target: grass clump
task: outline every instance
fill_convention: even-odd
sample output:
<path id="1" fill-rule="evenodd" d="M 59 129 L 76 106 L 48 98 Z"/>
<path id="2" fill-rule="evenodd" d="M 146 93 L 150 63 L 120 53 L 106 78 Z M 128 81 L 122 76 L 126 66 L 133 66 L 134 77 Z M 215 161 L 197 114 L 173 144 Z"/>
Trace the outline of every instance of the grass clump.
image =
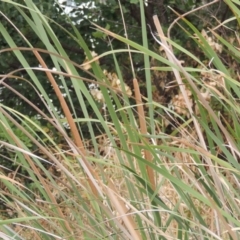
<path id="1" fill-rule="evenodd" d="M 0 231 L 0 237 L 4 239 L 239 239 L 240 216 L 239 205 L 239 121 L 239 106 L 238 99 L 240 95 L 238 73 L 229 71 L 221 58 L 221 54 L 234 54 L 237 62 L 239 55 L 239 48 L 228 44 L 227 40 L 216 34 L 213 30 L 199 32 L 187 19 L 181 19 L 187 27 L 182 30 L 192 37 L 201 55 L 195 54 L 166 37 L 156 16 L 152 17 L 158 33 L 152 36 L 159 45 L 159 53 L 149 50 L 144 15 L 144 5 L 140 4 L 142 26 L 143 46 L 94 24 L 95 29 L 126 44 L 126 49 L 113 49 L 100 55 L 95 55 L 89 49 L 81 35 L 73 25 L 74 35 L 67 34 L 77 41 L 86 54 L 86 61 L 80 65 L 70 60 L 46 18 L 32 2 L 26 0 L 24 5 L 13 3 L 29 26 L 41 40 L 44 48 L 39 49 L 32 45 L 16 27 L 16 32 L 24 39 L 28 47 L 18 47 L 2 24 L 1 32 L 9 47 L 0 51 L 14 54 L 28 75 L 28 79 L 22 79 L 19 69 L 1 76 L 1 84 L 29 105 L 30 110 L 36 112 L 35 119 L 0 103 L 1 150 L 2 154 L 1 159 L 9 160 L 14 167 L 1 165 L 1 186 L 0 197 L 2 205 Z M 128 54 L 131 63 L 133 53 L 144 54 L 146 96 L 141 95 L 141 85 L 132 63 L 132 89 L 124 80 L 116 56 L 120 53 Z M 28 82 L 45 107 L 46 112 L 25 98 L 24 94 L 11 88 L 6 79 L 15 79 Z M 164 86 L 169 102 L 164 96 L 156 101 L 155 88 L 151 77 L 159 72 L 172 73 L 173 80 Z M 42 82 L 38 78 L 38 72 L 44 73 L 51 85 L 52 89 L 60 104 L 61 111 L 56 110 Z M 112 55 L 116 68 L 110 72 L 102 69 L 98 61 L 106 55 Z M 30 67 L 24 53 L 29 50 L 41 67 Z M 176 49 L 186 58 L 185 64 L 173 53 Z M 46 65 L 45 54 L 51 59 L 54 69 Z M 70 82 L 75 95 L 70 94 L 67 82 Z M 234 15 L 239 16 L 237 8 L 231 5 Z M 79 70 L 84 70 L 89 77 L 83 78 Z M 82 117 L 75 110 L 81 107 Z M 190 64 L 197 63 L 197 68 Z M 158 64 L 152 66 L 151 61 Z M 89 90 L 88 84 L 93 84 Z"/>

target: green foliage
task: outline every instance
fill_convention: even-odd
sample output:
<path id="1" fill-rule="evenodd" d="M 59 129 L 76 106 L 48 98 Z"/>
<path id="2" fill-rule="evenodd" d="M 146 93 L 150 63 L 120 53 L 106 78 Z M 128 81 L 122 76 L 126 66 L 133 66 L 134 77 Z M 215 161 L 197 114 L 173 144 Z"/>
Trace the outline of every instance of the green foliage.
<path id="1" fill-rule="evenodd" d="M 101 1 L 95 1 L 95 7 L 87 1 L 75 1 L 76 6 L 71 9 L 68 17 L 64 12 L 66 5 L 72 2 L 67 1 L 60 5 L 53 1 L 33 1 L 40 10 L 47 18 L 47 20 L 63 47 L 68 57 L 73 61 L 80 64 L 85 60 L 85 54 L 83 50 L 79 45 L 72 27 L 72 21 L 76 26 L 77 30 L 80 31 L 90 49 L 100 54 L 105 52 L 111 50 L 110 41 L 113 48 L 120 49 L 126 47 L 119 41 L 107 38 L 106 34 L 99 32 L 90 25 L 92 21 L 103 27 L 119 34 L 123 36 L 123 21 L 120 17 L 121 13 L 118 1 L 114 0 L 102 5 Z M 41 38 L 37 34 L 26 22 L 22 14 L 18 14 L 19 5 L 11 4 L 1 1 L 0 6 L 3 13 L 7 16 L 9 20 L 1 16 L 3 27 L 7 29 L 8 33 L 13 39 L 17 47 L 28 47 L 45 48 Z M 23 68 L 22 64 L 11 51 L 7 51 L 0 54 L 0 74 L 7 74 L 14 70 L 19 69 L 14 75 L 17 77 L 9 77 L 3 82 L 16 90 L 21 92 L 26 98 L 33 102 L 41 109 L 47 112 L 45 105 L 38 96 L 38 94 L 33 88 L 31 80 L 28 73 Z M 168 5 L 181 14 L 200 4 L 198 1 L 162 1 L 163 6 L 149 2 L 145 9 L 145 15 L 146 23 L 150 25 L 153 31 L 155 31 L 155 27 L 152 20 L 152 16 L 157 13 L 166 30 L 169 25 L 176 15 L 166 6 Z M 123 10 L 129 38 L 133 41 L 140 44 L 142 43 L 142 26 L 138 1 L 122 1 L 121 9 Z M 1 95 L 5 105 L 13 107 L 17 110 L 29 115 L 35 116 L 36 112 L 29 108 L 27 104 L 10 90 L 4 86 Z M 34 71 L 38 78 L 43 84 L 46 92 L 56 108 L 60 110 L 59 102 L 55 95 L 51 85 L 47 79 L 45 73 L 41 71 L 36 70 Z M 129 59 L 123 53 L 116 56 L 123 74 L 123 79 L 128 79 L 132 77 Z M 188 40 L 180 29 L 176 26 L 172 31 L 172 38 L 182 44 Z M 100 64 L 109 71 L 113 71 L 115 67 L 111 55 L 100 59 Z M 193 24 L 201 27 L 203 15 L 207 19 L 206 13 L 204 12 L 188 16 Z M 28 62 L 30 67 L 38 67 L 39 63 L 30 51 L 22 51 Z M 77 98 L 76 94 L 73 90 L 71 81 L 66 77 L 64 81 L 69 90 L 73 104 L 77 106 Z M 141 55 L 134 56 L 134 65 L 140 69 L 144 67 L 144 62 Z M 54 67 L 54 63 L 49 55 L 41 54 L 50 69 Z M 147 31 L 148 45 L 153 51 L 155 43 L 148 29 Z M 2 49 L 10 47 L 4 38 L 0 38 L 0 44 Z M 138 71 L 137 76 L 144 83 L 145 79 L 144 71 Z M 78 69 L 78 72 L 81 76 L 90 77 L 88 73 Z M 75 111 L 78 117 L 83 116 L 81 109 L 76 108 Z M 30 13 L 27 8 L 21 10 L 31 19 Z M 62 80 L 55 76 L 60 86 L 62 85 Z M 225 4 L 220 9 L 226 9 Z M 11 21 L 15 25 L 16 29 L 12 26 Z M 207 11 L 213 11 L 209 7 Z M 23 36 L 28 40 L 26 41 Z"/>
<path id="2" fill-rule="evenodd" d="M 232 54 L 239 57 L 239 48 L 229 46 L 228 39 L 215 33 L 216 37 L 223 45 L 224 57 L 215 49 L 216 39 L 209 40 L 195 25 L 197 20 L 192 16 L 180 21 L 182 28 L 174 26 L 175 35 L 167 39 L 161 33 L 159 41 L 164 44 L 162 52 L 149 32 L 146 23 L 155 31 L 152 19 L 153 12 L 161 11 L 156 3 L 153 8 L 147 8 L 142 1 L 122 1 L 121 7 L 113 0 L 108 2 L 96 1 L 96 8 L 83 7 L 82 12 L 75 8 L 71 10 L 71 20 L 64 14 L 59 6 L 53 12 L 51 4 L 43 1 L 21 1 L 22 6 L 12 2 L 2 6 L 7 6 L 6 13 L 11 17 L 12 25 L 4 17 L 0 24 L 3 47 L 35 47 L 42 48 L 39 52 L 49 68 L 55 68 L 52 74 L 64 97 L 53 89 L 55 83 L 47 69 L 29 69 L 38 66 L 39 56 L 23 49 L 1 52 L 2 90 L 3 101 L 0 106 L 0 134 L 2 157 L 16 164 L 14 169 L 2 168 L 0 177 L 1 183 L 0 200 L 7 214 L 1 216 L 0 232 L 5 238 L 18 239 L 82 239 L 239 239 L 240 216 L 239 201 L 239 162 L 240 148 L 238 143 L 240 131 L 239 122 L 240 112 L 237 98 L 240 94 L 238 77 L 225 64 L 229 48 Z M 125 75 L 131 82 L 134 75 L 146 93 L 143 104 L 127 93 Z M 104 55 L 99 64 L 93 62 L 88 73 L 78 66 L 87 58 L 91 59 L 91 50 Z M 97 81 L 105 108 L 89 91 L 86 84 Z M 180 1 L 167 1 L 173 7 L 181 6 L 189 10 L 193 4 L 198 5 L 199 1 Z M 175 16 L 168 10 L 159 18 L 166 29 Z M 120 18 L 122 8 L 129 38 L 124 37 L 124 29 Z M 104 72 L 106 66 L 116 81 L 106 79 Z M 85 20 L 75 26 L 70 22 L 80 20 L 85 14 L 92 22 Z M 235 15 L 239 16 L 237 7 L 226 0 Z M 22 31 L 24 35 L 19 34 L 13 26 Z M 5 74 L 21 69 L 10 76 Z M 161 94 L 155 93 L 163 85 Z M 207 17 L 207 13 L 201 12 L 200 16 Z M 11 61 L 16 62 L 16 66 L 10 66 Z M 157 1 L 165 6 L 166 1 Z M 175 42 L 176 36 L 183 36 Z M 138 88 L 134 89 L 137 98 Z M 178 60 L 185 60 L 184 65 Z"/>

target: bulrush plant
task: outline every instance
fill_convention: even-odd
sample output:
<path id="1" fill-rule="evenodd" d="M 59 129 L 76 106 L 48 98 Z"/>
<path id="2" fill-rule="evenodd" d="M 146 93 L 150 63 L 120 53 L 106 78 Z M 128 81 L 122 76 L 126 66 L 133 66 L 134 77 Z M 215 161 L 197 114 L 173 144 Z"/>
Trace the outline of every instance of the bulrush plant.
<path id="1" fill-rule="evenodd" d="M 32 32 L 41 39 L 42 48 L 38 48 L 30 43 L 25 35 L 1 12 L 2 17 L 15 29 L 15 33 L 25 41 L 26 47 L 18 46 L 0 21 L 1 35 L 10 47 L 1 49 L 0 54 L 10 53 L 14 55 L 22 67 L 0 76 L 3 89 L 8 89 L 35 112 L 35 119 L 29 116 L 0 103 L 1 153 L 1 160 L 8 161 L 11 165 L 5 166 L 2 162 L 0 175 L 1 183 L 0 199 L 1 203 L 0 238 L 8 239 L 158 239 L 240 239 L 239 231 L 240 227 L 239 140 L 240 127 L 239 122 L 240 113 L 238 100 L 240 97 L 239 73 L 229 72 L 219 54 L 233 55 L 237 65 L 240 56 L 239 41 L 235 47 L 212 29 L 199 31 L 183 16 L 178 15 L 178 22 L 184 23 L 185 28 L 179 24 L 184 34 L 191 36 L 201 56 L 184 48 L 165 35 L 157 16 L 152 16 L 157 32 L 151 35 L 161 49 L 160 53 L 149 50 L 143 0 L 139 2 L 142 24 L 142 46 L 129 40 L 126 28 L 124 37 L 93 24 L 96 30 L 126 44 L 126 49 L 114 49 L 99 55 L 90 51 L 80 32 L 72 23 L 74 35 L 66 31 L 69 38 L 74 38 L 85 53 L 86 59 L 82 64 L 71 61 L 51 27 L 48 20 L 32 1 L 24 1 L 23 5 L 8 0 L 5 4 L 10 4 L 17 9 Z M 171 72 L 178 93 L 174 95 L 168 105 L 153 101 L 154 86 L 151 78 L 154 71 Z M 46 110 L 41 109 L 9 84 L 9 81 L 26 81 L 39 98 Z M 140 83 L 134 68 L 132 53 L 142 53 L 144 61 L 146 96 L 141 95 Z M 120 53 L 128 54 L 132 69 L 132 90 L 125 81 L 116 56 Z M 56 110 L 44 85 L 39 79 L 39 73 L 45 74 L 61 107 L 60 111 Z M 111 54 L 116 67 L 110 71 L 102 68 L 99 59 Z M 32 67 L 25 56 L 25 52 L 31 52 L 39 66 Z M 234 2 L 225 1 L 233 12 L 237 21 L 240 13 Z M 71 95 L 67 85 L 70 81 L 75 95 Z M 175 54 L 175 50 L 185 57 L 184 62 Z M 84 117 L 78 117 L 76 108 L 80 108 Z M 52 60 L 52 66 L 46 63 L 46 55 Z M 84 71 L 89 77 L 82 77 L 79 71 Z M 21 71 L 27 72 L 28 78 L 22 77 Z M 151 58 L 158 65 L 150 66 Z M 192 61 L 197 63 L 198 67 L 191 66 Z M 90 83 L 96 87 L 89 89 Z"/>

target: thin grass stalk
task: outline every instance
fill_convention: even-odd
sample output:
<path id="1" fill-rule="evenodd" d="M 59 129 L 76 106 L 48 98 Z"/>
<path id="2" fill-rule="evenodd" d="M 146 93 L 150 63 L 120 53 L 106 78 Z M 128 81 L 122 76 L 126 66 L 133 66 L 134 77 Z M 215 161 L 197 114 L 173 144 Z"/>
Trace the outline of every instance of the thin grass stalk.
<path id="1" fill-rule="evenodd" d="M 144 111 L 143 106 L 143 104 L 141 96 L 138 82 L 136 78 L 133 79 L 133 80 L 135 95 L 135 97 L 137 105 L 137 109 L 140 126 L 140 131 L 142 135 L 147 135 L 147 129 Z M 150 166 L 146 166 L 146 168 L 150 184 L 153 190 L 157 189 L 156 188 L 154 176 L 154 172 L 152 168 Z M 152 157 L 150 151 L 149 151 L 146 149 L 144 149 L 144 155 L 146 160 L 150 162 L 152 162 Z M 148 139 L 145 139 L 145 141 L 142 140 L 144 144 L 144 142 L 148 142 Z"/>
<path id="2" fill-rule="evenodd" d="M 190 104 L 190 101 L 185 89 L 185 86 L 182 81 L 181 77 L 179 73 L 180 72 L 175 69 L 173 69 L 173 71 L 177 80 L 180 89 L 184 97 L 186 105 L 188 109 L 191 116 L 192 116 L 196 131 L 197 131 L 198 135 L 198 136 L 203 147 L 207 150 L 207 147 L 201 130 L 198 122 L 193 113 L 193 110 Z M 181 65 L 176 58 L 173 58 L 173 55 L 169 53 L 173 51 L 169 48 L 160 24 L 158 17 L 155 15 L 153 18 L 160 38 L 164 47 L 164 49 L 169 60 L 175 62 L 179 65 Z M 224 199 L 222 187 L 220 183 L 217 175 L 213 167 L 211 166 L 213 166 L 212 162 L 210 158 L 206 158 L 206 160 L 208 164 L 215 183 L 221 197 L 223 203 Z M 204 98 L 202 97 L 201 101 Z M 193 83 L 192 84 L 195 86 Z"/>
<path id="3" fill-rule="evenodd" d="M 3 112 L 5 116 L 19 129 L 37 146 L 46 156 L 50 159 L 62 170 L 69 176 L 71 176 L 71 173 L 63 167 L 62 166 L 59 162 L 55 157 L 55 156 L 50 153 L 52 152 L 50 152 L 35 139 L 26 129 L 10 116 L 6 111 L 1 108 L 0 107 L 2 114 Z M 26 153 L 25 149 L 20 152 Z M 4 145 L 8 145 L 8 144 L 3 142 Z M 15 150 L 17 150 L 14 147 L 12 148 Z M 19 148 L 18 150 L 19 152 L 21 148 Z M 10 147 L 12 146 L 7 146 Z M 73 180 L 73 177 L 72 178 Z"/>
<path id="4" fill-rule="evenodd" d="M 191 106 L 189 98 L 186 92 L 185 86 L 182 81 L 181 77 L 179 73 L 180 72 L 175 69 L 173 69 L 173 71 L 177 80 L 180 89 L 182 93 L 185 100 L 185 102 L 191 116 L 192 116 L 195 127 L 196 130 L 201 143 L 205 150 L 206 148 L 207 150 L 206 144 L 204 140 L 203 135 L 198 122 L 196 118 L 194 117 L 193 110 Z M 160 38 L 162 42 L 162 43 L 165 47 L 164 49 L 169 60 L 175 62 L 173 61 L 178 61 L 177 60 L 173 58 L 171 53 L 173 52 L 171 47 L 169 47 L 166 40 L 160 24 L 159 20 L 157 16 L 154 16 L 153 19 L 158 32 Z M 210 158 L 206 158 L 206 160 L 208 164 L 215 183 L 223 203 L 224 203 L 224 199 L 223 190 L 216 173 L 213 167 L 212 162 Z M 217 215 L 217 210 L 215 207 L 215 212 Z"/>
<path id="5" fill-rule="evenodd" d="M 54 78 L 50 72 L 49 71 L 45 71 L 46 74 L 49 80 L 52 85 L 55 92 L 60 102 L 62 108 L 67 119 L 69 125 L 74 139 L 74 141 L 77 146 L 82 154 L 82 155 L 86 156 L 86 152 L 80 136 L 78 132 L 77 128 L 73 119 L 71 115 L 71 113 L 63 96 Z M 35 55 L 38 60 L 40 64 L 43 68 L 48 69 L 48 68 L 44 61 L 40 55 L 36 50 L 33 50 L 34 55 Z"/>
<path id="6" fill-rule="evenodd" d="M 144 47 L 148 49 L 149 48 L 148 43 L 149 41 L 147 35 L 148 37 L 148 34 L 146 24 L 147 21 L 145 15 L 146 17 L 146 14 L 145 1 L 141 0 L 139 2 L 141 20 L 142 42 Z M 152 102 L 153 98 L 153 93 L 151 77 L 150 66 L 150 57 L 148 54 L 144 54 L 144 63 L 145 71 L 146 85 L 148 101 L 151 103 Z M 149 117 L 151 132 L 151 134 L 155 135 L 154 113 L 153 105 L 151 104 L 148 107 Z"/>
<path id="7" fill-rule="evenodd" d="M 179 71 L 175 70 L 177 69 L 172 69 L 177 80 L 177 82 L 182 93 L 187 107 L 191 116 L 192 116 L 195 127 L 201 142 L 204 147 L 206 148 L 206 145 L 199 125 L 195 117 L 194 118 L 193 110 L 191 106 L 189 98 L 186 92 L 186 90 L 185 86 L 182 81 Z M 155 15 L 153 18 L 159 36 L 162 42 L 162 44 L 164 47 L 165 52 L 170 62 L 171 61 L 176 62 L 177 60 L 173 58 L 172 50 L 171 46 L 168 45 L 166 40 L 161 26 L 159 20 L 157 16 Z M 179 63 L 177 62 L 177 64 L 181 64 Z M 171 55 L 170 53 L 171 51 Z"/>
<path id="8" fill-rule="evenodd" d="M 171 31 L 174 26 L 178 21 L 184 17 L 186 17 L 188 15 L 198 11 L 202 9 L 210 6 L 211 5 L 216 3 L 220 1 L 221 0 L 214 0 L 214 1 L 207 3 L 206 3 L 202 6 L 195 8 L 190 11 L 187 12 L 181 15 L 179 13 L 178 16 L 170 25 L 167 32 L 168 39 L 171 39 Z M 175 10 L 173 9 L 169 6 L 168 6 L 173 12 Z"/>
<path id="9" fill-rule="evenodd" d="M 45 180 L 41 175 L 39 171 L 36 167 L 29 155 L 24 152 L 22 152 L 23 155 L 26 160 L 33 170 L 34 173 L 38 178 L 40 182 L 43 186 L 48 195 L 48 196 L 53 204 L 55 205 L 58 213 L 60 215 L 62 219 L 64 219 L 64 215 L 61 210 L 53 195 L 52 194 L 48 184 Z M 22 148 L 23 148 L 22 144 L 19 140 L 11 131 L 7 130 L 12 139 L 15 143 L 17 147 Z M 11 121 L 15 122 L 15 120 L 4 110 L 0 107 L 1 112 L 3 112 Z M 64 221 L 66 228 L 69 232 L 72 232 L 72 230 L 68 222 Z"/>
<path id="10" fill-rule="evenodd" d="M 46 70 L 46 74 L 53 87 L 54 90 L 59 100 L 63 110 L 64 114 L 65 115 L 69 125 L 76 145 L 79 149 L 80 152 L 83 157 L 83 160 L 85 164 L 91 173 L 95 178 L 99 180 L 99 178 L 97 174 L 92 168 L 90 164 L 84 159 L 86 156 L 86 152 L 80 136 L 78 130 L 74 121 L 71 115 L 71 113 L 63 96 L 54 78 L 50 72 Z M 36 50 L 32 50 L 38 60 L 40 64 L 43 68 L 48 69 L 48 68 L 44 61 L 40 55 Z M 97 189 L 91 179 L 88 179 L 88 182 L 92 190 L 93 194 L 97 197 L 98 197 L 98 193 Z"/>
<path id="11" fill-rule="evenodd" d="M 121 14 L 122 22 L 123 22 L 124 32 L 127 39 L 128 39 L 128 34 L 125 21 L 123 12 L 122 7 L 120 1 L 121 0 L 118 0 L 118 2 Z M 133 62 L 132 56 L 131 54 L 130 47 L 127 43 L 127 47 L 129 52 L 129 56 L 131 67 L 132 72 L 133 76 L 134 79 L 136 76 L 134 67 Z"/>
<path id="12" fill-rule="evenodd" d="M 206 144 L 203 137 L 203 134 L 200 128 L 199 124 L 194 116 L 193 111 L 190 104 L 189 103 L 189 99 L 185 91 L 185 88 L 179 73 L 180 72 L 175 69 L 173 69 L 176 78 L 183 95 L 185 99 L 185 102 L 190 113 L 193 119 L 194 124 L 196 129 L 201 143 L 203 147 L 207 150 Z M 177 65 L 182 65 L 176 61 L 179 61 L 175 58 L 173 56 L 170 52 L 172 53 L 172 50 L 168 45 L 161 27 L 158 17 L 155 15 L 153 18 L 160 38 L 164 47 L 164 49 L 169 60 L 170 61 L 176 62 Z M 220 197 L 224 207 L 225 211 L 229 213 L 228 207 L 224 204 L 225 200 L 222 187 L 216 172 L 213 166 L 211 159 L 207 157 L 206 160 L 212 176 L 214 180 L 216 187 L 218 190 L 219 197 Z M 223 218 L 222 219 L 224 223 L 225 221 L 225 225 L 228 230 L 230 235 L 235 239 L 237 237 L 235 232 L 231 230 L 231 229 Z M 215 211 L 215 213 L 221 217 L 221 214 L 216 207 L 214 207 Z M 194 91 L 196 88 L 196 93 L 200 92 L 197 90 L 195 85 L 191 82 L 194 87 Z M 231 142 L 235 145 L 232 139 L 228 134 L 229 138 L 230 137 L 229 141 Z M 208 199 L 212 202 L 213 206 L 215 206 L 215 204 L 212 200 L 211 198 Z M 225 131 L 227 132 L 225 128 L 222 126 Z M 203 97 L 201 96 L 202 99 L 199 99 L 202 101 Z M 217 220 L 218 222 L 218 218 L 216 218 Z"/>
<path id="13" fill-rule="evenodd" d="M 127 208 L 125 205 L 125 204 L 118 196 L 117 191 L 112 181 L 110 179 L 108 185 L 109 188 L 106 188 L 106 192 L 111 201 L 112 205 L 114 206 L 118 213 L 121 217 L 120 219 L 124 221 L 125 226 L 128 230 L 131 235 L 133 240 L 141 240 L 140 234 L 139 233 L 137 229 L 139 229 L 138 228 L 135 223 L 135 222 L 132 217 L 132 216 L 127 214 L 129 210 Z"/>

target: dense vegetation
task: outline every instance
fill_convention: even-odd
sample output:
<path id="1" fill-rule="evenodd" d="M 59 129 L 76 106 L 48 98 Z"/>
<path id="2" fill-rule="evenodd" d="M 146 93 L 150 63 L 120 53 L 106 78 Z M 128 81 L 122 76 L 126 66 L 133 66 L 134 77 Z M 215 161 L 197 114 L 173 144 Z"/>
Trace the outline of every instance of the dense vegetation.
<path id="1" fill-rule="evenodd" d="M 0 238 L 5 239 L 239 239 L 240 215 L 239 200 L 239 158 L 240 118 L 239 103 L 240 94 L 239 83 L 239 1 L 166 1 L 160 0 L 144 1 L 65 1 L 61 4 L 53 1 L 2 1 L 0 20 L 1 45 L 0 54 L 1 97 L 0 110 L 0 177 L 1 191 Z"/>

